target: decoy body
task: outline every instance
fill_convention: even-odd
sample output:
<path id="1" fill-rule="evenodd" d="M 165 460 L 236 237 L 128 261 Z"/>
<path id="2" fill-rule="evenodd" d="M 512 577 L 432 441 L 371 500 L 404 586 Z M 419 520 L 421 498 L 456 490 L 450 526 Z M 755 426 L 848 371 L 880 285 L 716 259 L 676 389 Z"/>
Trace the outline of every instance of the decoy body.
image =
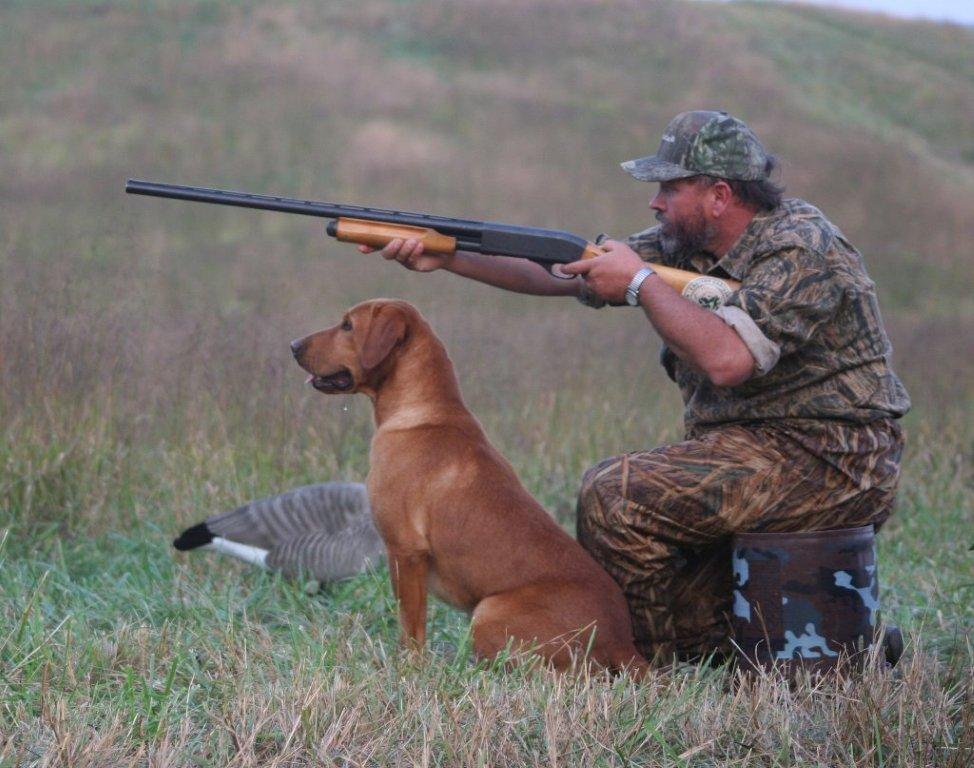
<path id="1" fill-rule="evenodd" d="M 331 582 L 359 574 L 385 557 L 385 548 L 373 522 L 365 486 L 359 483 L 332 482 L 300 487 L 279 495 L 247 503 L 235 509 L 209 517 L 204 521 L 183 531 L 172 543 L 175 548 L 182 551 L 203 548 L 217 551 L 290 577 L 306 576 L 321 582 Z"/>

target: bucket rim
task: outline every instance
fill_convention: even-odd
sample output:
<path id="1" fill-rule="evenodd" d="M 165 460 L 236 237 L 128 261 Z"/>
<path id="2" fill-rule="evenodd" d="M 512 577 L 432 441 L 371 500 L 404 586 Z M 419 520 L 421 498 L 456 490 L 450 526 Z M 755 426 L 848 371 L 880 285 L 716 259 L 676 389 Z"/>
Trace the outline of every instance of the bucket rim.
<path id="1" fill-rule="evenodd" d="M 781 543 L 787 541 L 793 541 L 797 543 L 809 543 L 818 541 L 841 540 L 850 540 L 874 536 L 874 526 L 871 524 L 863 526 L 815 531 L 769 532 L 743 532 L 734 534 L 733 541 L 735 547 L 759 544 Z"/>

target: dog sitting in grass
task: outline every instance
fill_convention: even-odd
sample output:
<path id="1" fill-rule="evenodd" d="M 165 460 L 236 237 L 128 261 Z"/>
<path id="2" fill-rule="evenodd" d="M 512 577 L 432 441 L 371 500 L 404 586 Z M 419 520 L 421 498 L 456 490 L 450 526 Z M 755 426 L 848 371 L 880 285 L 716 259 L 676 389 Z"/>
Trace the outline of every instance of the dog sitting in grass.
<path id="1" fill-rule="evenodd" d="M 425 645 L 428 591 L 472 615 L 473 649 L 480 658 L 492 658 L 506 648 L 535 651 L 559 670 L 566 670 L 582 657 L 600 668 L 643 674 L 648 666 L 634 645 L 628 609 L 620 588 L 568 533 L 561 529 L 522 485 L 510 464 L 488 441 L 482 427 L 465 405 L 447 351 L 417 310 L 407 302 L 375 299 L 350 308 L 336 325 L 291 343 L 293 354 L 316 390 L 328 394 L 364 393 L 372 400 L 376 427 L 370 450 L 370 472 L 366 484 L 373 517 L 386 548 L 393 589 L 399 604 L 402 640 L 419 650 Z"/>

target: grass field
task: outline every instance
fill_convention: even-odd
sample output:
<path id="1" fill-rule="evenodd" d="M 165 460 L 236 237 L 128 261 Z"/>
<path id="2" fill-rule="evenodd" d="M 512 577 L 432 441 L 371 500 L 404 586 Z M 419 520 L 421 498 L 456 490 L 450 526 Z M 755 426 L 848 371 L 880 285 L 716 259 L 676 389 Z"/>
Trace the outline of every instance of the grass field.
<path id="1" fill-rule="evenodd" d="M 960 28 L 785 5 L 660 2 L 237 2 L 144 2 L 0 2 L 0 765 L 380 765 L 967 766 L 974 757 L 974 308 L 971 290 L 974 232 L 974 33 Z M 345 307 L 372 296 L 398 296 L 418 304 L 451 350 L 468 403 L 534 494 L 569 528 L 580 474 L 601 457 L 679 438 L 680 398 L 656 363 L 657 343 L 637 313 L 507 295 L 441 275 L 413 276 L 325 239 L 318 221 L 123 196 L 124 179 L 132 176 L 566 228 L 590 237 L 603 229 L 619 235 L 645 226 L 648 188 L 629 181 L 615 163 L 651 151 L 670 115 L 705 104 L 743 115 L 783 158 L 788 190 L 821 206 L 863 251 L 879 289 L 900 372 L 914 400 L 899 508 L 879 539 L 883 613 L 908 631 L 908 656 L 897 670 L 836 688 L 768 679 L 736 684 L 729 671 L 686 668 L 636 687 L 624 679 L 556 677 L 525 665 L 507 673 L 471 660 L 464 616 L 434 604 L 430 651 L 422 662 L 398 651 L 392 594 L 382 571 L 309 595 L 298 585 L 207 556 L 176 556 L 168 542 L 180 528 L 218 510 L 305 483 L 365 477 L 372 418 L 365 398 L 325 398 L 305 388 L 286 343 L 337 318 Z"/>

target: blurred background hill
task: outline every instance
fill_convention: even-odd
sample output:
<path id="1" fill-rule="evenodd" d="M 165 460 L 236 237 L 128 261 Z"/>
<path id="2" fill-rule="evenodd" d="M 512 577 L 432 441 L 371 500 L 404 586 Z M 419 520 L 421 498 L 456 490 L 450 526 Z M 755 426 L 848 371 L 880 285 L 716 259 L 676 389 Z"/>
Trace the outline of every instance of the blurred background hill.
<path id="1" fill-rule="evenodd" d="M 530 411 L 543 392 L 580 390 L 615 370 L 625 392 L 611 408 L 634 408 L 647 397 L 667 415 L 634 438 L 645 443 L 679 430 L 680 404 L 658 367 L 642 319 L 624 311 L 593 312 L 571 303 L 511 296 L 444 275 L 414 276 L 328 240 L 315 220 L 124 196 L 127 176 L 558 227 L 591 237 L 604 230 L 620 237 L 650 224 L 647 203 L 656 186 L 634 183 L 617 162 L 653 151 L 668 119 L 685 108 L 723 108 L 745 119 L 783 161 L 782 180 L 789 192 L 821 206 L 864 253 L 893 336 L 897 365 L 918 405 L 916 420 L 946 422 L 970 410 L 974 351 L 974 35 L 970 28 L 791 4 L 604 0 L 515 0 L 312 2 L 61 2 L 34 0 L 0 5 L 0 306 L 4 407 L 12 415 L 55 401 L 102 409 L 167 433 L 242 408 L 246 424 L 286 423 L 292 396 L 302 418 L 333 418 L 339 405 L 293 395 L 298 379 L 285 342 L 333 319 L 346 305 L 380 294 L 413 299 L 442 329 L 476 409 L 501 419 L 514 390 Z M 649 353 L 633 355 L 633 339 L 647 339 Z"/>

